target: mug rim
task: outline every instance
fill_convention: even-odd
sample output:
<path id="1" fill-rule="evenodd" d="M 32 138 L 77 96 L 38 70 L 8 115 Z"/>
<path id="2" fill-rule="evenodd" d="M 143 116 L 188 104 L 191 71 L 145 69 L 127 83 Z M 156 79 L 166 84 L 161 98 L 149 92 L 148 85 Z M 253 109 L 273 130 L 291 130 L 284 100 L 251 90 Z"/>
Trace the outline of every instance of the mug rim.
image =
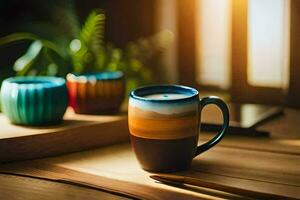
<path id="1" fill-rule="evenodd" d="M 199 93 L 197 89 L 188 86 L 173 84 L 158 84 L 156 85 L 152 85 L 140 87 L 132 91 L 131 91 L 129 96 L 134 99 L 143 101 L 148 102 L 169 102 L 167 103 L 174 102 L 179 102 L 186 101 L 196 98 L 194 97 L 198 97 Z M 189 94 L 185 97 L 176 99 L 151 99 L 143 97 L 145 95 L 160 93 L 158 92 L 163 90 L 162 89 L 168 90 L 173 93 L 176 93 L 175 89 L 177 89 L 179 95 L 180 94 Z M 139 94 L 142 93 L 143 95 Z M 147 91 L 149 92 L 144 92 Z"/>

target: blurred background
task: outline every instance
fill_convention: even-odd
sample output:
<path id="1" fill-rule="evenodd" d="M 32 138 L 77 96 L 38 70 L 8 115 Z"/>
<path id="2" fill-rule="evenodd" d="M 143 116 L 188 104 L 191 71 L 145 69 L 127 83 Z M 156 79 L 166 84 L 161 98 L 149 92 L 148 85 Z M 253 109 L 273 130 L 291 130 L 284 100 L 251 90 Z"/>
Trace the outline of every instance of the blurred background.
<path id="1" fill-rule="evenodd" d="M 214 94 L 223 96 L 229 101 L 248 103 L 257 103 L 295 107 L 300 107 L 300 65 L 300 1 L 296 0 L 190 0 L 186 1 L 174 0 L 92 0 L 88 1 L 68 0 L 39 1 L 35 0 L 20 1 L 16 0 L 2 0 L 0 7 L 0 38 L 13 33 L 24 32 L 31 33 L 66 48 L 76 47 L 76 35 L 86 23 L 88 17 L 95 8 L 100 8 L 105 15 L 105 21 L 102 34 L 100 25 L 101 40 L 105 43 L 106 60 L 101 68 L 93 68 L 92 63 L 89 70 L 124 70 L 130 79 L 131 89 L 143 84 L 160 83 L 177 83 L 195 87 L 206 94 Z M 26 40 L 21 40 L 13 43 L 3 43 L 0 47 L 0 80 L 19 73 L 21 67 L 15 61 L 27 53 L 30 47 L 38 49 L 38 45 Z M 71 66 L 74 62 L 52 65 L 50 61 L 46 62 L 42 60 L 23 73 L 34 75 L 40 74 L 64 76 L 67 72 L 79 70 Z M 78 69 L 82 72 L 88 70 Z"/>

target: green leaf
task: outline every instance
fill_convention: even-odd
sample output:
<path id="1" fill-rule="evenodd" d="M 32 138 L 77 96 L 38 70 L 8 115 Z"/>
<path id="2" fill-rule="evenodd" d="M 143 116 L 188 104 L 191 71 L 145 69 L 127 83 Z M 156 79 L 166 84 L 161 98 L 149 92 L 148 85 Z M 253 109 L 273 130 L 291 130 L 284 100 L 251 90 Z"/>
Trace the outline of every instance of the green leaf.
<path id="1" fill-rule="evenodd" d="M 59 48 L 59 46 L 52 42 L 39 37 L 39 36 L 29 33 L 14 33 L 0 38 L 0 46 L 14 42 L 25 40 L 34 40 L 32 41 L 38 40 L 46 47 L 50 49 L 59 55 L 61 58 L 66 59 L 67 56 L 65 51 Z"/>
<path id="2" fill-rule="evenodd" d="M 98 53 L 100 52 L 103 44 L 104 33 L 104 29 L 105 17 L 104 12 L 101 10 L 93 10 L 87 18 L 81 30 L 79 35 L 81 40 L 87 48 L 97 54 Z"/>
<path id="3" fill-rule="evenodd" d="M 37 59 L 43 47 L 41 41 L 37 40 L 30 45 L 26 53 L 15 61 L 13 68 L 17 73 L 19 75 L 25 75 L 31 68 Z"/>
<path id="4" fill-rule="evenodd" d="M 37 62 L 39 58 L 40 53 L 33 59 L 29 61 L 31 62 L 29 62 L 24 66 L 22 70 L 18 71 L 17 71 L 16 75 L 19 76 L 24 76 L 30 74 L 32 74 L 32 71 L 37 71 L 34 68 L 34 67 Z"/>
<path id="5" fill-rule="evenodd" d="M 33 34 L 27 33 L 15 33 L 13 34 L 12 34 L 5 36 L 1 38 L 0 39 L 0 46 L 3 45 L 23 40 L 39 40 L 41 39 L 37 36 Z"/>

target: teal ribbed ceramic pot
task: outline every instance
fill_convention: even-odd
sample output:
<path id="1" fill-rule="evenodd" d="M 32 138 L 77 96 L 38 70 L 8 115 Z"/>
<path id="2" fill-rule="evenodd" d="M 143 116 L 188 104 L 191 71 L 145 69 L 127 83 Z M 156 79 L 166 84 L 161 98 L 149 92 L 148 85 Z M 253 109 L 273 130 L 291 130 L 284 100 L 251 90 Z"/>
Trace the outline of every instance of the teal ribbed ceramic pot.
<path id="1" fill-rule="evenodd" d="M 14 77 L 4 80 L 1 87 L 1 91 L 0 95 L 1 100 L 2 112 L 9 118 L 11 122 L 16 124 L 31 125 L 38 125 L 53 124 L 61 121 L 66 110 L 68 102 L 68 96 L 67 92 L 66 83 L 63 78 L 43 76 L 30 76 L 26 77 Z"/>

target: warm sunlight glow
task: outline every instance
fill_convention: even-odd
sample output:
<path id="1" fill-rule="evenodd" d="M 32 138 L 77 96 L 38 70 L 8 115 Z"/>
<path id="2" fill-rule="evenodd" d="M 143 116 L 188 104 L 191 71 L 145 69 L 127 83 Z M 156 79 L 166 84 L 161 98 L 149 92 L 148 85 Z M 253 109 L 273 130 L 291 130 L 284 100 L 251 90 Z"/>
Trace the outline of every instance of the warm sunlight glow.
<path id="1" fill-rule="evenodd" d="M 164 55 L 162 58 L 162 62 L 163 62 L 165 66 L 163 70 L 165 73 L 165 81 L 169 83 L 173 83 L 178 81 L 177 62 L 176 58 L 177 52 L 177 34 L 176 13 L 176 1 L 172 0 L 161 0 L 157 2 L 157 19 L 159 19 L 157 23 L 158 23 L 157 27 L 159 31 L 167 29 L 173 33 L 173 42 L 170 43 L 170 45 L 167 50 L 164 51 Z"/>
<path id="2" fill-rule="evenodd" d="M 231 25 L 231 9 L 230 0 L 197 0 L 197 20 L 196 24 L 197 36 L 197 81 L 205 85 L 211 85 L 218 86 L 222 88 L 228 88 L 230 85 L 230 59 L 231 39 L 230 35 Z"/>
<path id="3" fill-rule="evenodd" d="M 289 0 L 249 0 L 248 3 L 248 73 L 248 83 L 255 86 L 265 86 L 282 88 L 287 86 L 288 79 L 289 51 Z"/>

